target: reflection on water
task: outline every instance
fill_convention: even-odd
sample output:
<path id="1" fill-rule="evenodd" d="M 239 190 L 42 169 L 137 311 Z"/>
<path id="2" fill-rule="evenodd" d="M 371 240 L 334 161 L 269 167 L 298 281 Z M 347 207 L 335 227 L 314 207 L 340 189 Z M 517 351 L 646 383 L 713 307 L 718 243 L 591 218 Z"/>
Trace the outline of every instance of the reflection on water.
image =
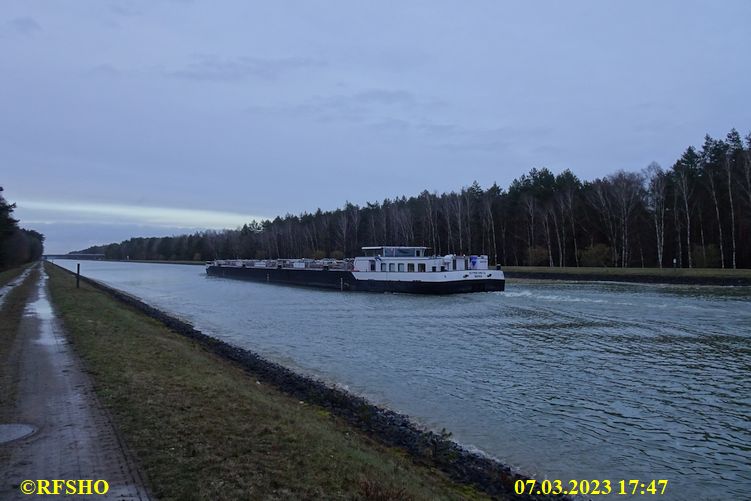
<path id="1" fill-rule="evenodd" d="M 347 293 L 243 282 L 206 276 L 200 266 L 83 262 L 82 273 L 127 291 L 194 323 L 197 328 L 301 371 L 330 381 L 411 416 L 429 426 L 450 429 L 459 442 L 480 449 L 528 473 L 552 479 L 670 480 L 664 499 L 747 498 L 751 484 L 751 289 L 602 283 L 529 282 L 509 283 L 507 292 L 434 297 L 390 294 Z M 57 261 L 73 270 L 75 261 Z"/>

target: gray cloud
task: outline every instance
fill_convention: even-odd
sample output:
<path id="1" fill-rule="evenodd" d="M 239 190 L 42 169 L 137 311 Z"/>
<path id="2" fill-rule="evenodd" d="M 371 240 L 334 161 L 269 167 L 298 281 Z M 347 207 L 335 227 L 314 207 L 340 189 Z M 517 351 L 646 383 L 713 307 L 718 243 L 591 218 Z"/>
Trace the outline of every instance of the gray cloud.
<path id="1" fill-rule="evenodd" d="M 324 121 L 340 120 L 359 123 L 371 122 L 375 120 L 382 120 L 383 115 L 405 114 L 409 115 L 419 108 L 428 107 L 413 94 L 403 90 L 371 89 L 348 95 L 337 95 L 315 98 L 303 106 L 300 111 L 312 113 Z"/>
<path id="2" fill-rule="evenodd" d="M 10 31 L 26 35 L 32 34 L 41 30 L 41 26 L 31 17 L 19 17 L 11 20 L 6 23 L 6 31 Z"/>
<path id="3" fill-rule="evenodd" d="M 132 17 L 142 15 L 142 12 L 136 9 L 132 5 L 126 4 L 117 3 L 110 5 L 109 9 L 111 13 L 118 16 L 127 17 Z"/>
<path id="4" fill-rule="evenodd" d="M 94 77 L 115 78 L 120 76 L 121 74 L 120 70 L 109 64 L 105 63 L 94 66 L 87 71 L 87 75 Z"/>
<path id="5" fill-rule="evenodd" d="M 413 124 L 406 120 L 391 118 L 383 118 L 385 119 L 378 120 L 368 124 L 368 127 L 377 132 L 389 134 L 402 134 L 410 132 L 413 130 Z"/>
<path id="6" fill-rule="evenodd" d="M 445 103 L 436 99 L 424 99 L 406 90 L 382 89 L 369 89 L 351 94 L 340 94 L 328 96 L 317 96 L 298 104 L 250 106 L 245 109 L 252 113 L 273 114 L 296 117 L 306 117 L 323 122 L 341 121 L 368 125 L 384 130 L 390 122 L 402 129 L 418 115 L 430 113 L 442 107 Z"/>
<path id="7" fill-rule="evenodd" d="M 325 106 L 340 107 L 357 107 L 386 106 L 397 107 L 407 111 L 426 111 L 438 108 L 444 105 L 443 101 L 436 99 L 423 99 L 411 92 L 403 90 L 377 89 L 370 89 L 350 95 L 337 95 L 320 101 L 320 104 Z"/>
<path id="8" fill-rule="evenodd" d="M 338 122 L 359 126 L 366 130 L 386 136 L 410 136 L 425 144 L 441 149 L 460 151 L 497 151 L 505 149 L 516 139 L 522 138 L 526 134 L 546 134 L 551 131 L 544 129 L 516 128 L 503 126 L 486 128 L 466 127 L 457 123 L 425 120 L 417 117 L 418 113 L 408 113 L 420 108 L 415 97 L 408 93 L 397 99 L 385 98 L 383 103 L 380 98 L 372 99 L 370 92 L 346 96 L 338 96 L 326 98 L 317 98 L 305 104 L 285 106 L 254 106 L 246 109 L 249 113 L 278 115 L 290 118 L 306 118 L 325 123 Z M 408 106 L 390 106 L 394 102 L 409 102 Z M 394 116 L 393 112 L 401 110 L 403 116 Z"/>
<path id="9" fill-rule="evenodd" d="M 324 62 L 309 58 L 299 57 L 265 58 L 244 56 L 232 59 L 227 59 L 214 55 L 197 55 L 193 61 L 183 68 L 167 72 L 169 76 L 200 81 L 238 81 L 253 78 L 267 80 L 274 80 L 286 74 L 301 70 L 325 66 Z"/>
<path id="10" fill-rule="evenodd" d="M 374 89 L 358 93 L 351 97 L 352 100 L 364 103 L 372 103 L 393 105 L 395 104 L 408 106 L 412 106 L 416 104 L 417 100 L 413 94 L 407 91 L 399 90 Z"/>
<path id="11" fill-rule="evenodd" d="M 424 99 L 409 91 L 389 89 L 369 89 L 346 95 L 318 96 L 300 104 L 287 105 L 253 106 L 246 109 L 251 113 L 278 115 L 287 117 L 306 118 L 322 122 L 334 122 L 338 121 L 360 126 L 376 133 L 387 135 L 410 135 L 424 143 L 442 149 L 461 151 L 465 150 L 490 151 L 506 149 L 513 141 L 535 134 L 538 138 L 551 132 L 549 128 L 500 126 L 486 127 L 468 127 L 439 116 L 444 103 L 435 99 Z"/>
<path id="12" fill-rule="evenodd" d="M 535 137 L 542 141 L 548 141 L 553 131 L 550 127 L 540 126 L 503 125 L 485 128 L 479 127 L 467 127 L 452 123 L 433 123 L 423 122 L 415 125 L 416 129 L 433 144 L 439 148 L 458 152 L 467 151 L 503 152 L 513 149 L 517 149 L 516 145 L 521 144 L 526 138 Z"/>

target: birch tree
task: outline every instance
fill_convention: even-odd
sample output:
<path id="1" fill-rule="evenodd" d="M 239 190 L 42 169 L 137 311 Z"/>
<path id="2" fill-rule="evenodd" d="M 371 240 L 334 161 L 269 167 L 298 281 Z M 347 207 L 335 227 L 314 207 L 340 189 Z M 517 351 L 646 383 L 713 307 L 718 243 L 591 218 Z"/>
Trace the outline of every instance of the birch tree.
<path id="1" fill-rule="evenodd" d="M 663 261 L 665 229 L 666 194 L 667 182 L 666 175 L 658 163 L 652 162 L 646 169 L 644 176 L 646 181 L 647 207 L 652 216 L 655 229 L 657 261 L 659 267 L 663 268 Z"/>

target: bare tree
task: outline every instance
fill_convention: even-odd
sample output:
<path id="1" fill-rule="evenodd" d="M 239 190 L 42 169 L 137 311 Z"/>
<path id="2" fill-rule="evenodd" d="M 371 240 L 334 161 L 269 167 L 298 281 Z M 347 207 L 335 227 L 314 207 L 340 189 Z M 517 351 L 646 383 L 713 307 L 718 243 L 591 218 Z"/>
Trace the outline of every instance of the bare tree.
<path id="1" fill-rule="evenodd" d="M 591 185 L 588 198 L 590 203 L 594 208 L 601 221 L 607 240 L 611 248 L 611 254 L 613 266 L 618 266 L 618 235 L 617 226 L 615 221 L 613 196 L 612 193 L 613 189 L 612 184 L 609 179 L 596 179 Z"/>
<path id="2" fill-rule="evenodd" d="M 357 248 L 359 227 L 360 225 L 360 208 L 356 205 L 349 203 L 345 204 L 345 213 L 348 220 L 349 230 L 349 240 L 352 240 L 349 246 L 350 252 L 356 253 L 359 249 Z"/>
<path id="3" fill-rule="evenodd" d="M 736 252 L 735 213 L 732 184 L 732 177 L 734 164 L 737 159 L 743 159 L 743 149 L 741 139 L 737 131 L 734 128 L 727 136 L 727 142 L 725 145 L 726 150 L 723 156 L 723 164 L 725 172 L 727 184 L 729 204 L 731 219 L 732 266 L 734 270 L 737 268 Z"/>
<path id="4" fill-rule="evenodd" d="M 428 242 L 433 249 L 437 249 L 437 230 L 436 213 L 434 209 L 434 205 L 431 194 L 426 190 L 421 194 L 421 198 L 424 199 L 424 208 L 423 225 L 426 230 L 423 235 L 426 244 Z"/>
<path id="5" fill-rule="evenodd" d="M 558 267 L 564 266 L 564 246 L 562 242 L 562 238 L 558 222 L 558 216 L 556 210 L 556 205 L 551 202 L 549 206 L 549 212 L 553 222 L 554 233 L 556 237 L 558 254 Z"/>
<path id="6" fill-rule="evenodd" d="M 447 239 L 447 253 L 455 253 L 455 245 L 452 233 L 452 220 L 451 216 L 452 210 L 452 200 L 450 196 L 444 194 L 441 198 L 441 205 L 443 212 L 445 216 Z"/>
<path id="7" fill-rule="evenodd" d="M 742 171 L 744 175 L 745 181 L 744 191 L 746 195 L 749 211 L 751 211 L 751 132 L 745 137 L 746 146 L 743 152 L 743 167 Z"/>
<path id="8" fill-rule="evenodd" d="M 462 227 L 463 223 L 462 212 L 462 201 L 461 197 L 456 195 L 457 194 L 452 194 L 453 206 L 453 210 L 457 226 L 458 232 L 459 246 L 457 254 L 463 254 L 464 252 Z"/>
<path id="9" fill-rule="evenodd" d="M 536 199 L 530 194 L 526 193 L 521 197 L 521 202 L 524 209 L 524 213 L 526 217 L 527 225 L 527 231 L 528 263 L 530 266 L 532 263 L 532 252 L 535 241 L 535 216 L 537 211 L 536 206 Z"/>
<path id="10" fill-rule="evenodd" d="M 550 216 L 552 209 L 550 204 L 546 204 L 541 210 L 541 219 L 545 236 L 545 239 L 548 257 L 548 267 L 554 267 L 552 248 L 551 240 L 550 227 Z"/>
<path id="11" fill-rule="evenodd" d="M 465 213 L 466 217 L 467 252 L 467 254 L 472 254 L 472 244 L 471 221 L 472 211 L 470 193 L 466 188 L 462 188 L 462 193 L 466 203 L 466 209 Z"/>
<path id="12" fill-rule="evenodd" d="M 693 198 L 693 180 L 696 175 L 696 171 L 698 156 L 693 147 L 689 147 L 682 157 L 674 167 L 677 187 L 682 199 L 686 226 L 686 240 L 688 267 L 692 269 L 693 265 L 691 243 L 691 212 L 689 206 L 689 200 Z"/>
<path id="13" fill-rule="evenodd" d="M 647 207 L 652 216 L 655 228 L 657 259 L 659 267 L 663 268 L 663 261 L 665 229 L 666 193 L 667 183 L 666 176 L 659 164 L 653 162 L 646 168 L 645 175 L 647 182 L 646 192 L 647 194 Z"/>
<path id="14" fill-rule="evenodd" d="M 495 224 L 495 220 L 493 214 L 493 193 L 489 191 L 483 199 L 486 218 L 491 230 L 492 241 L 493 255 L 493 263 L 498 264 L 497 247 Z"/>
<path id="15" fill-rule="evenodd" d="M 565 259 L 565 229 L 566 225 L 565 220 L 568 219 L 571 230 L 573 244 L 575 264 L 579 267 L 579 260 L 574 211 L 575 209 L 575 198 L 579 181 L 570 171 L 567 170 L 557 177 L 557 198 L 562 216 L 563 239 L 564 257 Z"/>
<path id="16" fill-rule="evenodd" d="M 724 249 L 723 238 L 722 223 L 717 194 L 716 179 L 716 169 L 712 157 L 717 144 L 708 134 L 705 138 L 705 143 L 700 156 L 700 162 L 706 183 L 710 193 L 714 205 L 718 232 L 720 236 L 718 240 L 721 260 L 721 267 L 725 269 Z"/>
<path id="17" fill-rule="evenodd" d="M 621 170 L 609 177 L 613 188 L 614 199 L 616 203 L 616 207 L 619 214 L 620 237 L 621 243 L 621 267 L 628 267 L 630 260 L 630 230 L 632 217 L 636 208 L 643 197 L 643 176 L 639 173 L 631 172 L 629 173 Z"/>

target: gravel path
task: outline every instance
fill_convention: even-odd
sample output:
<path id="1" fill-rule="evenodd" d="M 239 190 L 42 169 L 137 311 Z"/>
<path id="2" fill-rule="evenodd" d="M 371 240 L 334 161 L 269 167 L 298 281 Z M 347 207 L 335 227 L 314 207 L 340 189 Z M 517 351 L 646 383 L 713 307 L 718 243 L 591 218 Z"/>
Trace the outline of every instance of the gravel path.
<path id="1" fill-rule="evenodd" d="M 55 479 L 74 480 L 83 479 L 106 480 L 110 487 L 106 496 L 86 496 L 95 499 L 149 500 L 138 471 L 93 392 L 92 385 L 81 364 L 69 345 L 64 332 L 47 298 L 46 275 L 40 266 L 40 276 L 35 292 L 31 293 L 10 357 L 17 357 L 17 401 L 13 414 L 15 422 L 34 426 L 37 431 L 29 437 L 0 445 L 0 499 L 29 499 L 20 492 L 19 486 L 23 480 Z M 60 496 L 69 499 L 73 496 Z"/>

